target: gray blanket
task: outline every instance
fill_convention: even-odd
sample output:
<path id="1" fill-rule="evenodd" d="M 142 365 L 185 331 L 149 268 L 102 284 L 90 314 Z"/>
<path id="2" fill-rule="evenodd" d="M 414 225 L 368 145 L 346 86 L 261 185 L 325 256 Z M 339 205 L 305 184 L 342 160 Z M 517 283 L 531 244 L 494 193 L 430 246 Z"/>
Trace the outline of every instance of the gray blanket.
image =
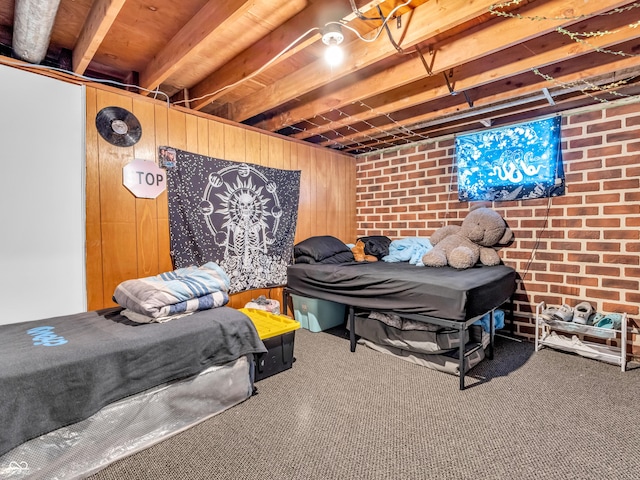
<path id="1" fill-rule="evenodd" d="M 266 351 L 249 317 L 234 309 L 223 307 L 196 312 L 187 317 L 166 323 L 137 324 L 119 314 L 120 308 L 103 310 L 41 320 L 0 326 L 0 455 L 25 441 L 66 425 L 85 419 L 107 404 L 166 382 L 194 375 L 211 366 L 225 364 L 242 356 Z"/>
<path id="2" fill-rule="evenodd" d="M 114 301 L 123 307 L 136 313 L 148 317 L 148 321 L 166 321 L 182 314 L 223 306 L 228 302 L 229 279 L 225 272 L 214 262 L 209 262 L 199 267 L 191 266 L 149 277 L 127 280 L 121 283 L 116 287 L 113 297 Z"/>

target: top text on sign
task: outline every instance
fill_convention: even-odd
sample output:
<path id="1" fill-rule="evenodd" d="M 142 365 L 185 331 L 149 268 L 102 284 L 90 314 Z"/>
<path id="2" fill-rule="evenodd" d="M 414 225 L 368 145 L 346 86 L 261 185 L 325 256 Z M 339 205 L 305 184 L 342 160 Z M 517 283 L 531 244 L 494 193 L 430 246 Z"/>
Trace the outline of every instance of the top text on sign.
<path id="1" fill-rule="evenodd" d="M 135 159 L 123 167 L 123 184 L 129 190 L 138 198 L 157 198 L 166 188 L 166 172 L 162 169 L 153 161 L 147 161 L 140 159 Z"/>

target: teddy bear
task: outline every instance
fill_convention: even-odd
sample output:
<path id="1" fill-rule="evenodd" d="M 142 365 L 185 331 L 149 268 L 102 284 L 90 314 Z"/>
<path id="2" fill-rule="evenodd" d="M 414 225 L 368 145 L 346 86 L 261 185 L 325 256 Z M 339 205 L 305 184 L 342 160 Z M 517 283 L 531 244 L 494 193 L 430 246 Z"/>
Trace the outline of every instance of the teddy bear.
<path id="1" fill-rule="evenodd" d="M 479 206 L 472 209 L 460 225 L 450 225 L 442 227 L 435 231 L 429 240 L 434 247 L 421 258 L 425 266 L 440 267 L 448 265 L 457 269 L 467 269 L 479 262 L 484 265 L 491 266 L 500 264 L 500 258 L 494 247 L 508 244 L 513 239 L 513 234 L 500 214 L 490 208 Z"/>
<path id="2" fill-rule="evenodd" d="M 356 262 L 374 262 L 378 260 L 376 256 L 365 254 L 365 243 L 361 240 L 357 240 L 356 244 L 351 248 L 354 258 Z"/>

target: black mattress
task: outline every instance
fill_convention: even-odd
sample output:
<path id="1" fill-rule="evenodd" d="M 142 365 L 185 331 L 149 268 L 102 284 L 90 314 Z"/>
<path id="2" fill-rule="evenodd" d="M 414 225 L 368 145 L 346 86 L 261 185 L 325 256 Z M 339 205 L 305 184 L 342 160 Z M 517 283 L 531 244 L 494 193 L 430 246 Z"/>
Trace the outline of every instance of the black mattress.
<path id="1" fill-rule="evenodd" d="M 407 262 L 391 263 L 383 261 L 367 263 L 323 264 L 294 264 L 287 268 L 287 287 L 295 294 L 336 302 L 368 310 L 391 311 L 400 314 L 418 314 L 455 321 L 465 321 L 487 313 L 507 301 L 515 290 L 516 271 L 507 265 L 489 266 L 478 266 L 460 271 L 450 267 L 432 267 L 416 266 Z"/>
<path id="2" fill-rule="evenodd" d="M 242 356 L 266 351 L 249 317 L 234 309 L 222 307 L 202 311 L 164 323 L 141 324 L 132 322 L 120 314 L 121 308 L 117 308 L 0 326 L 0 438 L 0 456 L 25 441 L 61 427 L 86 419 L 107 404 L 167 382 L 195 375 L 209 367 L 234 361 Z"/>

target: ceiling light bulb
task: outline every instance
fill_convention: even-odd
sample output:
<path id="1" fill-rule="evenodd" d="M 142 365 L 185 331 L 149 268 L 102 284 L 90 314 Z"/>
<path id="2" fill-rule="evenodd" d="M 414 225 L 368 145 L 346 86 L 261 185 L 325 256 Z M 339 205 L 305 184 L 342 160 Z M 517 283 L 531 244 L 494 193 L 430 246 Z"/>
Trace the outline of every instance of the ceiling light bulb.
<path id="1" fill-rule="evenodd" d="M 322 34 L 322 41 L 327 47 L 324 54 L 325 60 L 332 67 L 340 64 L 344 57 L 344 53 L 339 46 L 344 40 L 340 25 L 334 22 L 332 22 L 324 26 Z"/>
<path id="2" fill-rule="evenodd" d="M 341 47 L 334 43 L 331 43 L 326 49 L 324 55 L 325 61 L 331 66 L 337 66 L 341 64 L 344 58 L 344 53 Z"/>
<path id="3" fill-rule="evenodd" d="M 340 25 L 334 22 L 326 25 L 325 26 L 322 31 L 322 42 L 327 45 L 330 45 L 334 43 L 337 45 L 341 44 L 344 39 Z"/>

